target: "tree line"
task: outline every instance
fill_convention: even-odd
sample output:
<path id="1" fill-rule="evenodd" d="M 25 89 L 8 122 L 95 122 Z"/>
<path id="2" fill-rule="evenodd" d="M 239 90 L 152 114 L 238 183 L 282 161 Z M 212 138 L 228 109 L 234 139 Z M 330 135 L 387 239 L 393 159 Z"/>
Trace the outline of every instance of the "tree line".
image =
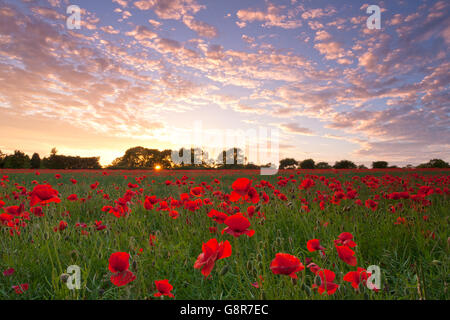
<path id="1" fill-rule="evenodd" d="M 280 161 L 279 169 L 346 169 L 368 169 L 364 164 L 357 165 L 353 162 L 349 160 L 344 160 L 336 161 L 334 165 L 331 165 L 326 162 L 321 162 L 315 163 L 314 159 L 306 159 L 302 161 L 298 161 L 293 158 L 285 158 Z M 450 165 L 442 159 L 433 159 L 428 162 L 420 164 L 416 168 L 450 168 Z M 397 168 L 399 167 L 394 165 L 390 166 L 387 161 L 375 161 L 371 163 L 373 169 L 380 169 Z M 408 165 L 403 168 L 414 168 L 412 165 Z"/>
<path id="2" fill-rule="evenodd" d="M 241 148 L 232 148 L 221 151 L 217 157 L 210 157 L 208 153 L 200 148 L 182 148 L 177 151 L 152 149 L 139 146 L 125 150 L 124 156 L 115 159 L 107 168 L 112 169 L 152 169 L 158 166 L 162 169 L 182 170 L 197 169 L 257 169 L 271 166 L 270 163 L 260 166 L 249 162 Z M 0 149 L 0 168 L 25 169 L 99 169 L 103 167 L 99 164 L 100 157 L 87 157 L 60 155 L 54 147 L 49 156 L 42 159 L 36 152 L 31 157 L 19 150 L 15 150 L 13 154 L 4 154 Z M 333 166 L 326 162 L 315 162 L 312 158 L 299 161 L 293 158 L 286 158 L 279 161 L 279 169 L 368 169 L 363 165 L 357 165 L 349 160 L 336 161 Z M 448 163 L 441 159 L 433 159 L 428 162 L 420 164 L 415 168 L 450 168 Z M 376 169 L 397 168 L 397 166 L 389 166 L 388 161 L 376 161 L 372 163 L 372 168 Z M 411 164 L 404 168 L 414 168 Z"/>
<path id="3" fill-rule="evenodd" d="M 154 168 L 159 165 L 162 169 L 171 169 L 175 170 L 180 169 L 186 170 L 195 169 L 258 169 L 262 167 L 248 162 L 242 149 L 238 148 L 231 148 L 227 150 L 223 150 L 216 158 L 210 157 L 208 152 L 199 148 L 182 148 L 174 152 L 168 149 L 161 151 L 157 149 L 150 149 L 138 146 L 127 150 L 123 156 L 115 159 L 108 167 L 110 169 L 131 169 Z"/>
<path id="4" fill-rule="evenodd" d="M 34 153 L 31 158 L 26 154 L 19 150 L 15 150 L 13 154 L 8 155 L 3 153 L 0 150 L 0 168 L 23 169 L 101 169 L 102 167 L 99 162 L 100 157 L 84 157 L 74 156 L 58 155 L 57 151 L 54 147 L 51 151 L 50 156 L 41 159 L 38 153 Z"/>

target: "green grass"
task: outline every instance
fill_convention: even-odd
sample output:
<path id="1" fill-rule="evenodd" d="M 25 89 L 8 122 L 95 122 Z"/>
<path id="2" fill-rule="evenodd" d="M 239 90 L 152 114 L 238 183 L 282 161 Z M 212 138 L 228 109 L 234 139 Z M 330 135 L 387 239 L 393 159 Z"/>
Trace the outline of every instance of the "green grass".
<path id="1" fill-rule="evenodd" d="M 57 181 L 53 174 L 9 173 L 10 182 L 0 189 L 0 196 L 11 195 L 15 181 L 29 190 L 33 189 L 32 180 L 47 181 L 60 192 L 62 202 L 44 207 L 45 217 L 32 216 L 19 236 L 10 236 L 6 227 L 0 226 L 0 271 L 13 267 L 16 271 L 11 277 L 0 276 L 0 299 L 153 299 L 155 280 L 168 279 L 174 288 L 172 292 L 177 299 L 402 299 L 448 299 L 449 267 L 449 196 L 432 195 L 427 198 L 433 202 L 424 213 L 409 208 L 410 200 L 401 200 L 405 207 L 403 212 L 394 214 L 389 211 L 389 206 L 400 201 L 380 199 L 378 209 L 374 212 L 364 206 L 356 206 L 353 200 L 343 200 L 340 205 L 328 205 L 323 212 L 313 200 L 314 193 L 305 194 L 312 210 L 308 213 L 301 211 L 300 192 L 294 184 L 283 187 L 276 186 L 277 176 L 253 178 L 267 180 L 288 196 L 288 201 L 284 202 L 276 198 L 266 189 L 272 201 L 260 208 L 266 215 L 266 220 L 254 217 L 250 220 L 256 235 L 250 238 L 245 235 L 235 238 L 227 234 L 219 234 L 226 225 L 217 225 L 206 214 L 212 208 L 217 208 L 220 202 L 207 192 L 215 205 L 202 207 L 196 213 L 178 207 L 179 219 L 172 219 L 163 211 L 146 211 L 138 200 L 144 201 L 144 195 L 156 195 L 161 198 L 171 196 L 177 199 L 182 192 L 188 192 L 188 186 L 165 186 L 164 181 L 174 177 L 161 175 L 149 176 L 143 181 L 144 194 L 133 198 L 132 213 L 123 219 L 101 211 L 103 205 L 110 205 L 127 190 L 127 182 L 135 182 L 131 174 L 126 181 L 121 175 L 103 176 L 97 173 L 62 172 L 63 178 Z M 305 258 L 309 257 L 320 266 L 334 271 L 340 288 L 333 296 L 320 295 L 312 287 L 314 276 L 307 268 L 299 273 L 297 282 L 286 276 L 272 274 L 269 265 L 279 251 L 297 256 L 306 267 Z M 332 242 L 343 231 L 351 232 L 358 246 L 354 248 L 359 266 L 365 268 L 372 264 L 380 266 L 382 274 L 380 292 L 374 292 L 364 287 L 358 292 L 341 279 L 347 272 L 357 270 L 340 260 Z M 204 279 L 199 269 L 192 268 L 197 257 L 201 253 L 202 243 L 215 237 L 220 241 L 229 240 L 233 249 L 232 256 L 217 261 L 210 278 Z M 130 269 L 138 277 L 125 287 L 116 288 L 109 280 L 108 260 L 110 255 L 118 250 L 131 254 Z M 81 290 L 69 290 L 59 277 L 71 265 L 80 265 L 82 285 Z M 321 258 L 318 252 L 311 253 L 306 250 L 306 241 L 317 237 L 327 249 L 325 258 Z M 236 175 L 222 174 L 220 188 L 228 193 Z M 102 189 L 111 196 L 111 200 L 105 200 L 88 186 L 98 180 Z M 364 201 L 375 193 L 359 182 L 355 182 L 360 188 L 358 197 Z M 91 193 L 92 199 L 83 203 L 66 201 L 67 196 L 74 193 L 86 198 Z M 29 282 L 30 290 L 18 296 L 10 286 Z M 215 175 L 192 175 L 196 184 L 204 181 L 211 184 Z M 338 174 L 328 173 L 326 177 L 335 177 L 344 183 L 357 173 Z M 78 221 L 88 224 L 89 236 L 82 235 L 75 225 Z M 61 232 L 52 231 L 62 219 L 69 223 L 68 228 Z M 91 227 L 96 219 L 107 225 L 107 230 L 97 231 Z M 18 200 L 4 199 L 6 206 L 19 204 L 27 198 L 23 196 Z M 156 234 L 157 242 L 155 248 L 148 245 L 149 234 Z M 407 225 L 394 225 L 399 214 L 408 221 Z M 250 284 L 257 281 L 260 275 L 264 280 L 261 288 L 255 288 Z M 318 179 L 313 190 L 327 190 Z M 425 229 L 434 232 L 435 239 L 422 235 Z M 208 227 L 218 226 L 218 234 L 210 234 Z M 241 212 L 245 212 L 249 203 L 240 203 Z M 79 181 L 77 185 L 72 185 L 69 180 L 72 176 Z M 424 183 L 414 179 L 409 183 L 414 188 L 416 182 Z M 426 214 L 430 218 L 426 221 L 421 217 Z M 179 178 L 186 173 L 174 173 Z M 383 185 L 376 192 L 387 189 Z M 70 211 L 70 217 L 61 214 Z M 433 175 L 446 175 L 434 171 Z M 140 247 L 144 251 L 138 256 Z"/>

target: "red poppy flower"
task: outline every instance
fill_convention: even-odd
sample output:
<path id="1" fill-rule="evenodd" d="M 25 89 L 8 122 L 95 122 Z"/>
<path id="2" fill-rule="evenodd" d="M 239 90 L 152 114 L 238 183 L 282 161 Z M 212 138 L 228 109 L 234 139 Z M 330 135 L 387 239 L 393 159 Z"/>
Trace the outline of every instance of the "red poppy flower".
<path id="1" fill-rule="evenodd" d="M 29 289 L 29 284 L 27 283 L 22 284 L 13 286 L 11 287 L 15 290 L 16 294 L 22 294 Z"/>
<path id="2" fill-rule="evenodd" d="M 153 295 L 156 297 L 165 296 L 167 296 L 173 298 L 174 296 L 171 292 L 172 289 L 173 291 L 173 287 L 170 283 L 169 285 L 168 279 L 163 279 L 165 280 L 159 280 L 155 281 L 156 289 L 159 291 Z"/>
<path id="3" fill-rule="evenodd" d="M 304 267 L 300 260 L 295 256 L 285 253 L 277 253 L 275 257 L 271 263 L 270 268 L 274 274 L 279 274 L 288 275 L 292 278 L 296 279 L 298 278 L 296 273 L 304 269 Z"/>
<path id="4" fill-rule="evenodd" d="M 147 210 L 153 210 L 153 204 L 150 198 L 151 197 L 146 196 L 144 203 L 144 208 Z"/>
<path id="5" fill-rule="evenodd" d="M 201 272 L 206 278 L 210 274 L 213 268 L 216 261 L 220 259 L 226 258 L 230 256 L 232 252 L 232 247 L 228 241 L 218 243 L 217 239 L 213 238 L 208 241 L 207 243 L 203 243 L 202 248 L 202 253 L 198 257 L 193 267 L 197 269 L 202 268 Z"/>
<path id="6" fill-rule="evenodd" d="M 259 195 L 258 193 L 254 187 L 251 187 L 248 193 L 248 197 L 250 197 L 251 202 L 256 204 L 257 203 L 259 202 L 260 198 L 259 199 Z"/>
<path id="7" fill-rule="evenodd" d="M 351 239 L 353 239 L 353 235 L 351 233 L 347 232 L 343 232 L 338 236 L 338 240 L 335 241 L 335 243 L 342 245 L 348 246 L 348 247 L 352 248 L 358 245 Z"/>
<path id="8" fill-rule="evenodd" d="M 346 274 L 343 279 L 344 281 L 351 282 L 352 287 L 356 289 L 358 289 L 360 282 L 364 285 L 366 284 L 367 280 L 371 275 L 371 273 L 366 273 L 368 272 L 364 269 L 359 267 L 358 266 L 357 271 L 351 271 Z"/>
<path id="9" fill-rule="evenodd" d="M 99 186 L 99 182 L 96 181 L 96 182 L 90 185 L 90 187 L 93 191 L 94 190 Z"/>
<path id="10" fill-rule="evenodd" d="M 196 187 L 192 188 L 190 192 L 191 194 L 192 195 L 197 197 L 201 197 L 204 192 L 204 189 L 201 187 Z"/>
<path id="11" fill-rule="evenodd" d="M 21 214 L 22 210 L 23 209 L 18 206 L 9 206 L 4 209 L 9 215 L 18 216 Z"/>
<path id="12" fill-rule="evenodd" d="M 8 222 L 14 219 L 14 216 L 6 213 L 1 213 L 0 216 L 0 222 L 1 222 L 6 225 Z"/>
<path id="13" fill-rule="evenodd" d="M 10 206 L 5 208 L 6 212 L 9 214 L 16 216 L 20 216 L 25 212 L 24 209 L 24 205 L 23 203 L 19 206 Z"/>
<path id="14" fill-rule="evenodd" d="M 177 219 L 179 215 L 178 211 L 174 210 L 170 210 L 169 215 L 172 219 Z"/>
<path id="15" fill-rule="evenodd" d="M 238 178 L 233 182 L 232 187 L 233 191 L 241 196 L 246 196 L 252 184 L 252 182 L 250 179 L 246 178 Z"/>
<path id="16" fill-rule="evenodd" d="M 313 252 L 319 250 L 323 252 L 325 249 L 324 247 L 320 245 L 320 240 L 318 239 L 312 239 L 307 242 L 307 247 L 308 251 Z"/>
<path id="17" fill-rule="evenodd" d="M 76 201 L 78 200 L 78 196 L 75 194 L 71 194 L 73 195 L 69 195 L 67 198 L 67 200 L 72 201 Z"/>
<path id="18" fill-rule="evenodd" d="M 154 235 L 150 234 L 149 237 L 149 244 L 150 246 L 154 246 L 157 238 L 156 235 Z"/>
<path id="19" fill-rule="evenodd" d="M 332 271 L 325 269 L 318 271 L 316 275 L 320 277 L 321 283 L 318 287 L 316 284 L 313 284 L 313 288 L 318 288 L 318 293 L 322 294 L 326 291 L 328 295 L 331 295 L 335 293 L 339 286 L 339 285 L 333 282 L 335 278 L 335 273 Z"/>
<path id="20" fill-rule="evenodd" d="M 267 193 L 263 191 L 263 194 L 262 195 L 264 204 L 267 204 L 270 200 L 269 196 L 266 194 Z"/>
<path id="21" fill-rule="evenodd" d="M 4 276 L 11 276 L 13 273 L 14 275 L 15 269 L 11 268 L 4 270 L 3 273 Z"/>
<path id="22" fill-rule="evenodd" d="M 248 219 L 239 212 L 239 213 L 236 214 L 228 217 L 224 222 L 228 227 L 223 230 L 222 234 L 225 232 L 235 237 L 239 237 L 240 235 L 245 234 L 251 237 L 254 235 L 255 231 L 253 230 L 248 230 L 251 224 L 250 223 Z"/>
<path id="23" fill-rule="evenodd" d="M 319 270 L 321 270 L 321 269 L 318 265 L 314 263 L 311 263 L 307 265 L 307 268 L 316 275 Z"/>
<path id="24" fill-rule="evenodd" d="M 59 230 L 60 231 L 62 231 L 66 229 L 68 225 L 67 222 L 63 221 L 60 221 L 59 225 L 56 227 L 54 227 L 54 230 L 55 232 Z"/>
<path id="25" fill-rule="evenodd" d="M 217 233 L 217 227 L 209 227 L 209 232 L 212 233 Z"/>
<path id="26" fill-rule="evenodd" d="M 404 218 L 400 216 L 399 216 L 396 221 L 397 222 L 394 222 L 395 225 L 404 224 L 406 224 L 406 222 L 405 218 Z"/>
<path id="27" fill-rule="evenodd" d="M 38 204 L 44 205 L 53 202 L 58 203 L 61 201 L 58 197 L 58 191 L 53 189 L 52 186 L 48 185 L 37 185 L 30 194 L 31 196 L 30 203 L 30 207 L 32 207 Z"/>
<path id="28" fill-rule="evenodd" d="M 315 185 L 315 184 L 314 180 L 310 179 L 305 179 L 305 181 L 304 179 L 299 187 L 301 189 L 307 190 Z"/>
<path id="29" fill-rule="evenodd" d="M 107 228 L 107 226 L 102 224 L 102 221 L 99 221 L 95 220 L 95 227 L 97 231 L 99 231 L 103 230 Z"/>
<path id="30" fill-rule="evenodd" d="M 348 247 L 346 246 L 337 246 L 336 244 L 335 248 L 336 247 L 338 254 L 341 260 L 348 264 L 352 266 L 356 266 L 357 262 L 356 256 L 355 258 L 354 256 L 355 252 Z"/>
<path id="31" fill-rule="evenodd" d="M 260 281 L 258 281 L 251 283 L 252 286 L 258 289 L 259 288 L 261 287 L 260 283 L 261 285 L 264 281 L 263 277 L 260 274 L 259 277 Z"/>
<path id="32" fill-rule="evenodd" d="M 259 196 L 256 190 L 257 189 L 255 189 L 251 187 L 252 183 L 252 181 L 247 178 L 239 178 L 233 182 L 232 187 L 232 191 L 230 195 L 230 201 L 235 202 L 242 198 L 247 199 L 249 196 L 253 203 L 255 203 L 259 202 Z"/>
<path id="33" fill-rule="evenodd" d="M 41 217 L 45 216 L 44 215 L 42 207 L 38 206 L 31 208 L 31 212 L 36 216 Z"/>
<path id="34" fill-rule="evenodd" d="M 214 209 L 213 209 L 208 213 L 208 217 L 213 218 L 213 220 L 220 224 L 224 223 L 224 222 L 229 216 L 226 214 L 222 212 L 218 211 Z"/>
<path id="35" fill-rule="evenodd" d="M 132 272 L 128 270 L 129 266 L 129 254 L 125 252 L 116 252 L 111 255 L 109 259 L 109 270 L 114 273 L 111 277 L 111 281 L 114 285 L 119 286 L 123 286 L 135 280 L 136 276 Z"/>
<path id="36" fill-rule="evenodd" d="M 252 204 L 252 206 L 249 206 L 247 209 L 247 215 L 251 218 L 252 218 L 255 212 L 255 208 Z"/>
<path id="37" fill-rule="evenodd" d="M 367 201 L 366 199 L 365 205 L 366 207 L 372 209 L 370 210 L 374 211 L 376 210 L 378 206 L 378 202 L 371 200 L 373 199 L 368 199 Z"/>

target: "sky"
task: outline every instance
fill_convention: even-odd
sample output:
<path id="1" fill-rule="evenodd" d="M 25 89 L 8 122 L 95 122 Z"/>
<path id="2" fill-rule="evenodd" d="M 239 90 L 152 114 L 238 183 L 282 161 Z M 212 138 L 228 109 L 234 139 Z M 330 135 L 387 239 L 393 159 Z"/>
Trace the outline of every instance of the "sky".
<path id="1" fill-rule="evenodd" d="M 385 160 L 394 165 L 419 164 L 434 158 L 450 159 L 450 110 L 449 83 L 450 5 L 449 1 L 413 0 L 372 1 L 270 0 L 107 0 L 85 1 L 51 0 L 0 0 L 0 150 L 6 154 L 18 149 L 30 155 L 36 151 L 44 158 L 54 146 L 61 155 L 100 156 L 100 163 L 106 166 L 130 147 L 139 146 L 163 150 L 199 145 L 209 149 L 214 159 L 214 151 L 228 146 L 225 137 L 233 136 L 239 144 L 248 132 L 279 132 L 279 157 L 308 158 L 333 164 L 335 160 L 348 159 L 360 164 L 370 165 L 372 161 Z M 77 5 L 80 9 L 80 29 L 68 29 L 68 5 Z M 366 11 L 369 4 L 380 7 L 380 29 L 369 28 L 366 20 L 372 15 Z M 258 137 L 257 144 L 271 140 Z M 264 163 L 250 156 L 249 161 Z"/>

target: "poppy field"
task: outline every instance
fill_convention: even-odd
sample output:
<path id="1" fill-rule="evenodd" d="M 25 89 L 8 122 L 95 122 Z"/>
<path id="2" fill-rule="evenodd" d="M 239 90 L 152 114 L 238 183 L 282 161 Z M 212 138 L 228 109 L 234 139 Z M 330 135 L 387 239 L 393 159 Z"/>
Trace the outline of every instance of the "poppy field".
<path id="1" fill-rule="evenodd" d="M 263 300 L 306 299 L 448 299 L 450 230 L 449 221 L 450 170 L 286 170 L 272 176 L 262 176 L 256 171 L 245 170 L 161 171 L 99 171 L 3 170 L 0 175 L 0 299 L 78 299 L 82 300 L 121 299 Z M 69 289 L 73 277 L 70 266 L 79 268 L 78 287 Z"/>

